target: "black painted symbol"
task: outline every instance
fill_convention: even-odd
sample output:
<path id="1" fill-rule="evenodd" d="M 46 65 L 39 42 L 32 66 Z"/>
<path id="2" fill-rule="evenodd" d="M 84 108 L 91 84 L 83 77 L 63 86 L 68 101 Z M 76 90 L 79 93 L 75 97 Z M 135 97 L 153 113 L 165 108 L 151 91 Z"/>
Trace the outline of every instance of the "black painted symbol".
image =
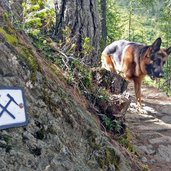
<path id="1" fill-rule="evenodd" d="M 15 116 L 9 111 L 7 110 L 9 109 L 7 109 L 9 105 L 13 102 L 14 103 L 21 108 L 24 107 L 20 105 L 22 104 L 18 104 L 13 97 L 9 94 L 7 94 L 7 96 L 9 99 L 9 100 L 5 106 L 4 106 L 0 104 L 0 106 L 2 109 L 2 111 L 0 113 L 0 118 L 5 111 L 8 115 L 10 115 L 14 120 L 15 118 Z"/>

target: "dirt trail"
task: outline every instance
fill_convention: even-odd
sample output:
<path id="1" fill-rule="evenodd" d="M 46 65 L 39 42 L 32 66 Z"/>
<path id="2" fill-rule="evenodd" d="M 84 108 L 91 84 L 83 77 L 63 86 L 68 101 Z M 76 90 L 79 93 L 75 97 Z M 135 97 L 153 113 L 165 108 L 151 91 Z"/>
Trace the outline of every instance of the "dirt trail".
<path id="1" fill-rule="evenodd" d="M 142 87 L 142 97 L 143 103 L 142 101 L 144 113 L 140 113 L 135 110 L 134 103 L 129 109 L 128 113 L 126 117 L 127 124 L 134 134 L 133 143 L 137 151 L 140 155 L 143 163 L 148 165 L 151 171 L 171 171 L 171 98 L 168 98 L 165 93 L 160 92 L 157 88 L 152 87 L 148 87 L 144 85 Z M 135 102 L 134 96 L 135 98 L 133 87 L 131 83 L 128 88 L 132 98 L 132 102 Z"/>

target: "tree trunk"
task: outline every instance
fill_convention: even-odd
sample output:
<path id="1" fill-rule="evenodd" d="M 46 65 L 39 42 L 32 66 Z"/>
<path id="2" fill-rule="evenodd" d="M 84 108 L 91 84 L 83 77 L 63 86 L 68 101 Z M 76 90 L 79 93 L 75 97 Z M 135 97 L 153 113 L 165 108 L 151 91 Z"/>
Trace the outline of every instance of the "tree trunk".
<path id="1" fill-rule="evenodd" d="M 103 46 L 105 47 L 106 46 L 107 34 L 106 19 L 106 0 L 102 0 L 100 1 L 101 9 L 101 22 L 102 32 Z"/>
<path id="2" fill-rule="evenodd" d="M 84 40 L 87 36 L 90 40 L 90 46 L 94 48 L 91 55 L 87 57 L 86 61 L 88 62 L 86 63 L 93 65 L 97 64 L 99 55 L 99 51 L 100 31 L 100 25 L 98 13 L 96 5 L 96 0 L 57 0 L 55 1 L 56 17 L 56 24 L 54 32 L 53 37 L 57 37 L 59 39 L 63 39 L 62 31 L 65 27 L 69 27 L 71 30 L 70 36 L 73 38 L 73 43 L 77 44 L 76 52 L 82 59 L 84 55 L 83 52 L 82 54 Z"/>

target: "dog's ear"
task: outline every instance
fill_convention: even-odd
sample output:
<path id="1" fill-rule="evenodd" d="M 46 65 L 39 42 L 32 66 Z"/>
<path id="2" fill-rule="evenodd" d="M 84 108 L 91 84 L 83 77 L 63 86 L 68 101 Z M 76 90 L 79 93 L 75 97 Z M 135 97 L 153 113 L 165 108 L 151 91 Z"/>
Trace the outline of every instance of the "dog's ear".
<path id="1" fill-rule="evenodd" d="M 171 47 L 170 47 L 166 49 L 166 53 L 169 55 L 171 52 Z"/>
<path id="2" fill-rule="evenodd" d="M 159 51 L 161 45 L 161 41 L 162 42 L 160 37 L 156 39 L 152 45 L 152 51 L 155 52 Z"/>

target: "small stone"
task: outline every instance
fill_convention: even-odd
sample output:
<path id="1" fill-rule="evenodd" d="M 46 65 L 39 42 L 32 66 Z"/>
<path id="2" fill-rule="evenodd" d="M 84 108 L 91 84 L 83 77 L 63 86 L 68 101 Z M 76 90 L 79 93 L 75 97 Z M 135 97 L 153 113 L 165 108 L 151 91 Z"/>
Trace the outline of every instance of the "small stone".
<path id="1" fill-rule="evenodd" d="M 156 163 L 156 160 L 155 159 L 151 159 L 150 162 L 150 163 L 154 164 L 152 163 Z"/>
<path id="2" fill-rule="evenodd" d="M 147 163 L 147 161 L 148 161 L 146 157 L 143 156 L 141 159 L 142 162 Z"/>

